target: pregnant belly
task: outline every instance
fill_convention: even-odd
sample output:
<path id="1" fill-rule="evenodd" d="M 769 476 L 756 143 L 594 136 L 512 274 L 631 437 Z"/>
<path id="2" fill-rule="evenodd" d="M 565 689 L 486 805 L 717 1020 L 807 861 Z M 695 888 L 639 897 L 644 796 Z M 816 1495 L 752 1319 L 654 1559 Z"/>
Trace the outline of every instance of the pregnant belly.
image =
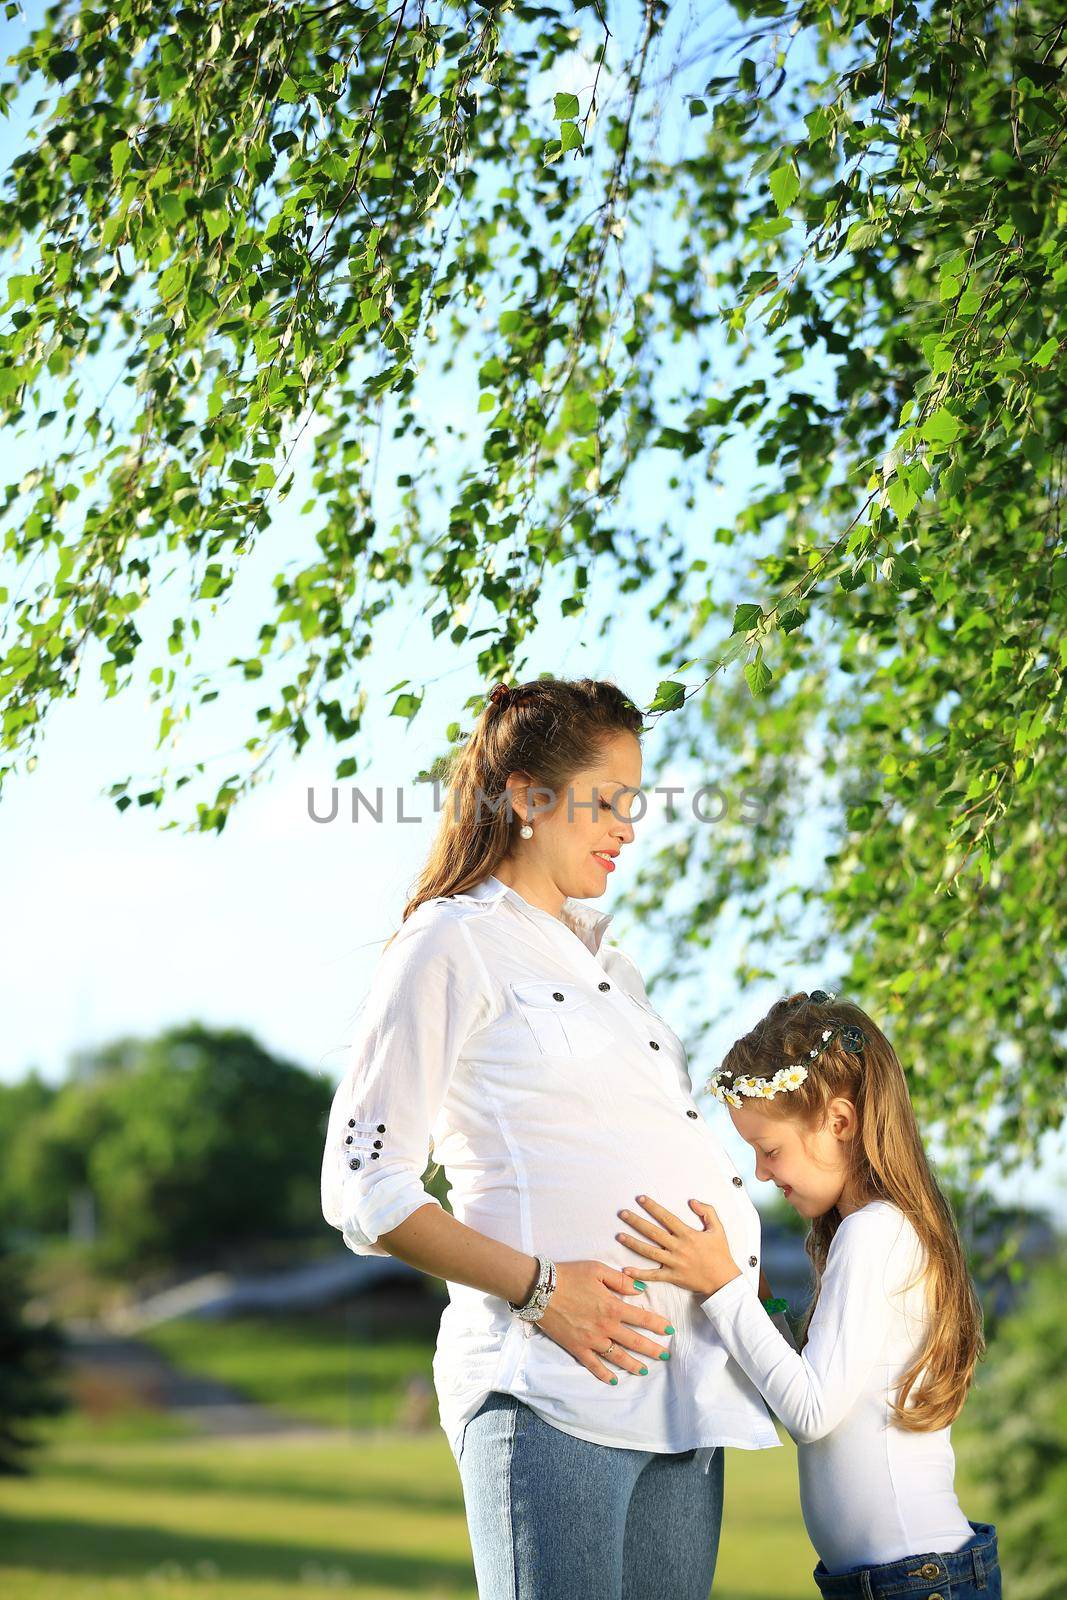
<path id="1" fill-rule="evenodd" d="M 613 1268 L 655 1266 L 655 1261 L 615 1239 L 619 1231 L 642 1237 L 617 1215 L 625 1208 L 654 1226 L 656 1221 L 635 1199 L 643 1193 L 690 1227 L 703 1228 L 688 1200 L 703 1200 L 715 1207 L 739 1267 L 759 1239 L 759 1214 L 705 1125 L 689 1124 L 679 1131 L 672 1127 L 670 1139 L 618 1140 L 609 1159 L 596 1159 L 597 1152 L 578 1146 L 545 1160 L 539 1155 L 538 1170 L 521 1192 L 514 1173 L 498 1170 L 488 1181 L 484 1174 L 454 1175 L 451 1199 L 454 1214 L 466 1224 L 514 1248 L 560 1260 L 596 1259 Z"/>

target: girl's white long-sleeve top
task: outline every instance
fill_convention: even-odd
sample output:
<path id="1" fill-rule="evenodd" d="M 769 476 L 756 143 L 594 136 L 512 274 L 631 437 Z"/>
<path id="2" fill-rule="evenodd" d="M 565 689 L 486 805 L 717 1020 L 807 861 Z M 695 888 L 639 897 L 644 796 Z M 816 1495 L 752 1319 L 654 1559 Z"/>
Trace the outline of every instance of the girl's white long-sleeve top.
<path id="1" fill-rule="evenodd" d="M 430 1150 L 446 1171 L 452 1214 L 469 1226 L 520 1251 L 561 1262 L 592 1258 L 616 1269 L 649 1261 L 615 1239 L 619 1211 L 644 1193 L 696 1225 L 690 1197 L 714 1204 L 748 1285 L 759 1285 L 760 1219 L 731 1160 L 695 1104 L 684 1046 L 651 1005 L 635 963 L 603 937 L 612 915 L 568 898 L 558 919 L 491 875 L 469 891 L 420 904 L 380 957 L 330 1114 L 321 1173 L 322 1214 L 356 1254 L 388 1254 L 376 1240 L 433 1199 L 422 1185 Z M 705 1471 L 717 1445 L 772 1449 L 781 1443 L 765 1404 L 690 1292 L 663 1283 L 619 1300 L 662 1314 L 677 1332 L 651 1338 L 671 1359 L 649 1359 L 647 1377 L 617 1368 L 618 1386 L 609 1385 L 495 1295 L 450 1281 L 432 1366 L 442 1425 L 458 1462 L 465 1423 L 492 1389 L 516 1395 L 554 1427 L 594 1442 L 657 1452 L 701 1451 Z"/>
<path id="2" fill-rule="evenodd" d="M 919 1552 L 955 1552 L 972 1537 L 973 1531 L 956 1498 L 950 1428 L 914 1433 L 895 1423 L 889 1410 L 902 1376 L 921 1350 L 929 1321 L 922 1278 L 925 1260 L 923 1245 L 910 1220 L 891 1202 L 876 1199 L 842 1219 L 829 1248 L 817 1305 L 810 1321 L 807 1342 L 800 1353 L 780 1335 L 744 1276 L 731 1280 L 701 1304 L 710 1323 L 797 1443 L 801 1503 L 808 1536 L 830 1573 L 896 1561 Z"/>

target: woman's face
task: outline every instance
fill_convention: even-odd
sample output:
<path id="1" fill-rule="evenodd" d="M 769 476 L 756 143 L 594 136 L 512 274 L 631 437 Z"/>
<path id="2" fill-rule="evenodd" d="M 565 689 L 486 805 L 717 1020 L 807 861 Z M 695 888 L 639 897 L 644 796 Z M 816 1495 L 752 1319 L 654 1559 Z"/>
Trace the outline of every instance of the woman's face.
<path id="1" fill-rule="evenodd" d="M 574 775 L 554 800 L 530 786 L 525 813 L 534 830 L 533 840 L 516 840 L 515 853 L 521 864 L 549 877 L 563 895 L 583 899 L 602 894 L 612 873 L 620 866 L 620 852 L 634 839 L 634 828 L 629 818 L 642 776 L 642 751 L 637 736 L 622 731 L 605 744 L 601 758 Z"/>
<path id="2" fill-rule="evenodd" d="M 802 1216 L 813 1219 L 843 1202 L 848 1172 L 848 1144 L 856 1128 L 855 1110 L 850 1101 L 840 1097 L 829 1102 L 825 1126 L 813 1132 L 750 1101 L 728 1109 L 736 1131 L 754 1148 L 757 1156 L 755 1174 L 758 1181 L 772 1181 L 780 1188 L 786 1201 Z"/>

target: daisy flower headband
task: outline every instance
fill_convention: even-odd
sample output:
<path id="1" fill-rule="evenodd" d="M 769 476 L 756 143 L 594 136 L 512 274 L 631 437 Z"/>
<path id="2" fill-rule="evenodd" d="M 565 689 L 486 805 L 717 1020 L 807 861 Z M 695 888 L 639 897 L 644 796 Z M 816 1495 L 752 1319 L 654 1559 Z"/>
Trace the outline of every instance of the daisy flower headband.
<path id="1" fill-rule="evenodd" d="M 732 1071 L 720 1069 L 711 1076 L 706 1087 L 722 1103 L 740 1107 L 744 1096 L 768 1100 L 779 1093 L 797 1089 L 808 1077 L 808 1066 L 801 1061 L 783 1064 L 772 1076 L 766 1078 L 736 1075 Z M 867 1041 L 863 1030 L 852 1024 L 844 1024 L 834 1028 L 827 1028 L 822 1031 L 819 1044 L 807 1052 L 807 1060 L 816 1059 L 836 1036 L 846 1051 L 860 1052 Z M 828 1004 L 836 997 L 836 993 L 814 990 L 808 998 L 814 1003 Z"/>

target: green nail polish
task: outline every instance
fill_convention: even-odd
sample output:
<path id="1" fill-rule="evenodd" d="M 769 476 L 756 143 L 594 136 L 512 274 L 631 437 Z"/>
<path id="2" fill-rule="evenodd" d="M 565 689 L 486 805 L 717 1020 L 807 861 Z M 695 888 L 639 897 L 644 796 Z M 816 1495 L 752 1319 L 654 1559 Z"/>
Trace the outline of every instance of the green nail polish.
<path id="1" fill-rule="evenodd" d="M 633 1280 L 634 1287 L 640 1290 L 645 1290 L 647 1286 L 645 1283 L 639 1280 Z"/>
<path id="2" fill-rule="evenodd" d="M 667 1325 L 665 1330 L 666 1334 L 672 1334 L 676 1331 L 673 1326 Z"/>
<path id="3" fill-rule="evenodd" d="M 611 1385 L 618 1385 L 618 1378 L 614 1376 L 610 1378 Z"/>
<path id="4" fill-rule="evenodd" d="M 643 1366 L 639 1369 L 641 1375 L 648 1375 L 648 1367 Z"/>
<path id="5" fill-rule="evenodd" d="M 670 1352 L 664 1351 L 660 1353 L 659 1359 L 666 1361 L 670 1359 Z"/>

